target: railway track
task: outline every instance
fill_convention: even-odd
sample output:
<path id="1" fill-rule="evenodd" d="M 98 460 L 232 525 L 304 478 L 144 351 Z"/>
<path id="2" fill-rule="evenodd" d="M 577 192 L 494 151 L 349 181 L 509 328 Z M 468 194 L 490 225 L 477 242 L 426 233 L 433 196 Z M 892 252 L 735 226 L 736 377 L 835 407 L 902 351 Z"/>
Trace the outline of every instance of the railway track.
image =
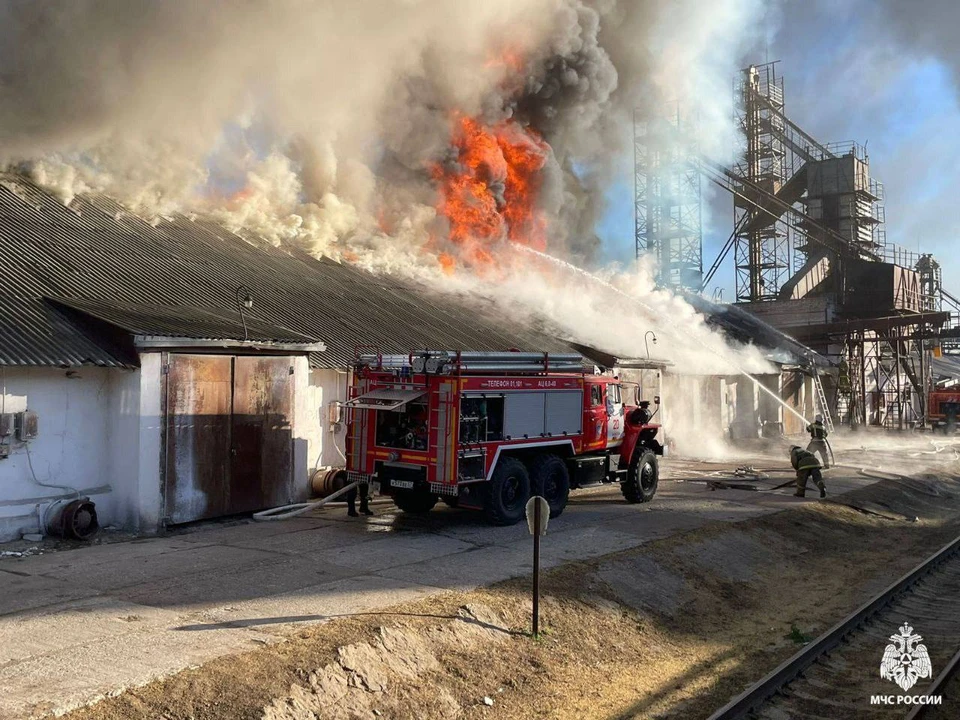
<path id="1" fill-rule="evenodd" d="M 960 717 L 960 698 L 955 695 L 960 683 L 960 636 L 960 541 L 958 537 L 803 649 L 713 714 L 709 720 L 736 720 L 747 718 L 762 720 L 833 720 L 837 718 L 935 718 Z M 925 646 L 933 671 L 905 691 L 895 682 L 881 677 L 880 668 L 889 644 L 907 652 L 897 654 L 896 659 L 922 658 L 917 646 Z M 899 696 L 928 696 L 942 696 L 942 705 L 903 702 Z M 914 628 L 906 634 L 920 634 L 924 640 L 893 641 L 891 636 L 900 634 L 904 625 Z"/>

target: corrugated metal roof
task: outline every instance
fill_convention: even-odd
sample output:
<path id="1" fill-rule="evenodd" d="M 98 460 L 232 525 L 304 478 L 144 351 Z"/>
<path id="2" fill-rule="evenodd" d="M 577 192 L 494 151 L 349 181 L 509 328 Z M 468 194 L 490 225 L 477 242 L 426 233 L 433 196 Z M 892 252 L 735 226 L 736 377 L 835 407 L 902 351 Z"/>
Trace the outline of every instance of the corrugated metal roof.
<path id="1" fill-rule="evenodd" d="M 279 343 L 306 344 L 316 342 L 314 338 L 266 323 L 252 317 L 246 317 L 250 311 L 245 311 L 246 325 L 246 337 L 238 309 L 234 311 L 234 317 L 229 317 L 200 308 L 185 306 L 152 306 L 112 301 L 64 299 L 53 299 L 53 304 L 72 309 L 121 329 L 135 336 L 159 336 L 171 338 L 217 339 L 263 341 Z"/>
<path id="2" fill-rule="evenodd" d="M 544 332 L 499 319 L 490 308 L 434 293 L 392 277 L 374 275 L 357 268 L 236 236 L 213 222 L 180 216 L 148 222 L 106 198 L 85 196 L 74 199 L 69 207 L 18 176 L 0 175 L 0 254 L 3 276 L 0 292 L 0 365 L 130 365 L 131 358 L 58 312 L 43 298 L 53 298 L 90 308 L 190 307 L 227 319 L 236 314 L 236 291 L 240 285 L 250 288 L 256 302 L 248 317 L 270 341 L 287 331 L 325 342 L 328 351 L 310 356 L 315 367 L 345 367 L 352 363 L 356 346 L 369 345 L 393 354 L 417 349 L 569 351 L 569 346 Z M 130 314 L 116 322 L 136 323 Z M 186 323 L 201 321 L 195 314 Z"/>
<path id="3" fill-rule="evenodd" d="M 745 344 L 753 343 L 761 348 L 768 360 L 776 363 L 790 365 L 797 364 L 806 366 L 809 362 L 821 367 L 832 367 L 830 360 L 747 311 L 734 305 L 722 305 L 714 303 L 698 295 L 691 293 L 683 297 L 699 312 L 705 316 L 706 322 L 720 330 L 728 337 Z"/>

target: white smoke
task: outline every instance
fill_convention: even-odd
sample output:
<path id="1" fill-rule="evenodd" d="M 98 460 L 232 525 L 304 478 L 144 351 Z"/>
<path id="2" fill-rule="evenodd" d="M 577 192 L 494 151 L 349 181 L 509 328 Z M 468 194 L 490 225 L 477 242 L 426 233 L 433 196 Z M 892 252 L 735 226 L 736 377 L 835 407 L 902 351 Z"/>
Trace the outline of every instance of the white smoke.
<path id="1" fill-rule="evenodd" d="M 200 3 L 184 0 L 154 3 L 137 0 L 41 2 L 0 5 L 0 164 L 22 163 L 37 181 L 58 191 L 65 201 L 88 189 L 100 189 L 141 210 L 164 213 L 179 209 L 211 211 L 233 227 L 251 229 L 278 242 L 296 242 L 317 253 L 336 255 L 356 236 L 365 241 L 389 220 L 385 242 L 397 226 L 426 238 L 431 230 L 428 208 L 435 204 L 435 190 L 423 172 L 448 149 L 452 109 L 493 120 L 514 115 L 534 124 L 554 148 L 543 202 L 555 218 L 552 247 L 588 260 L 598 244 L 592 229 L 601 211 L 603 189 L 620 153 L 629 149 L 629 120 L 634 107 L 653 108 L 668 99 L 697 99 L 703 118 L 702 135 L 727 148 L 729 76 L 749 18 L 761 0 L 717 0 L 707 8 L 695 1 L 488 0 L 482 3 L 452 3 L 445 0 L 352 0 Z M 511 64 L 497 61 L 505 55 L 522 58 L 521 76 Z"/>
<path id="2" fill-rule="evenodd" d="M 549 251 L 584 263 L 597 251 L 596 227 L 608 181 L 629 162 L 633 109 L 648 113 L 675 99 L 699 108 L 701 147 L 717 156 L 730 147 L 730 78 L 762 0 L 644 0 L 488 0 L 466 4 L 441 0 L 350 0 L 198 3 L 193 0 L 76 0 L 70 1 L 0 4 L 0 164 L 18 165 L 68 202 L 77 192 L 102 191 L 145 213 L 203 212 L 233 229 L 361 265 L 487 295 L 513 311 L 523 307 L 571 336 L 626 356 L 643 356 L 643 334 L 651 328 L 662 334 L 661 351 L 692 372 L 730 372 L 726 344 L 682 300 L 654 290 L 648 267 L 625 273 L 606 272 L 607 285 L 540 260 L 516 257 L 492 274 L 472 275 L 463 265 L 452 277 L 441 271 L 435 255 L 437 190 L 428 169 L 449 154 L 452 112 L 457 111 L 493 122 L 509 118 L 532 125 L 551 145 L 541 203 L 551 218 Z M 766 367 L 758 353 L 744 349 L 737 361 L 751 371 Z M 622 292 L 641 301 L 635 307 Z"/>

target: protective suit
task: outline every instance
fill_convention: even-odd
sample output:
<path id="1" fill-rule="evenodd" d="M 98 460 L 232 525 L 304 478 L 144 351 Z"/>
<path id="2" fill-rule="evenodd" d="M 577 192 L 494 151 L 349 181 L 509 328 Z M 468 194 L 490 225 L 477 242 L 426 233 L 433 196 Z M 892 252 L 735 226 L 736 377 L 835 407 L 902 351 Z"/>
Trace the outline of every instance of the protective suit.
<path id="1" fill-rule="evenodd" d="M 825 485 L 821 473 L 821 464 L 814 454 L 797 446 L 792 446 L 790 455 L 792 467 L 797 471 L 797 490 L 795 494 L 798 497 L 804 497 L 808 479 L 812 479 L 820 491 L 820 498 L 826 497 Z"/>

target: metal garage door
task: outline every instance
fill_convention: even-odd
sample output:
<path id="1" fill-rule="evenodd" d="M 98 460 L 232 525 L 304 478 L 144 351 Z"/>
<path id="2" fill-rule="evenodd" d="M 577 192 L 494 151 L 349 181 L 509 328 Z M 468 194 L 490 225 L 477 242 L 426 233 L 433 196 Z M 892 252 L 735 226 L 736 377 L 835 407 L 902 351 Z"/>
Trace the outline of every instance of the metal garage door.
<path id="1" fill-rule="evenodd" d="M 165 515 L 169 523 L 180 523 L 255 510 L 291 501 L 293 488 L 291 427 L 293 390 L 290 359 L 285 357 L 242 357 L 172 354 L 168 358 L 166 402 L 166 457 L 164 481 Z"/>

